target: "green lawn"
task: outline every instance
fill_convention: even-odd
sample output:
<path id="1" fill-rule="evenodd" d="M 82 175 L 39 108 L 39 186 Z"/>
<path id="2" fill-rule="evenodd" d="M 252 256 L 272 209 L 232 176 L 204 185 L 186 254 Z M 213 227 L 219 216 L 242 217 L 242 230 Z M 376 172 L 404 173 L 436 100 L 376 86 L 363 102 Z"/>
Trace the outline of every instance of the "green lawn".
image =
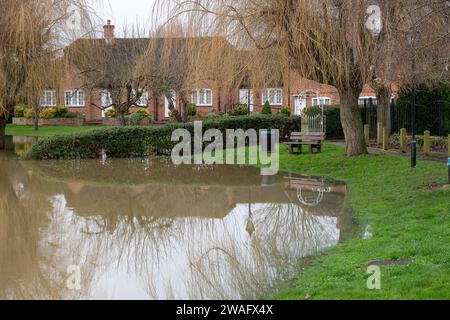
<path id="1" fill-rule="evenodd" d="M 420 161 L 416 170 L 410 169 L 408 159 L 396 156 L 374 155 L 357 157 L 348 159 L 344 156 L 344 149 L 333 145 L 327 145 L 322 155 L 304 155 L 300 156 L 288 155 L 284 147 L 280 158 L 282 169 L 300 173 L 333 178 L 348 182 L 349 188 L 347 207 L 353 209 L 353 217 L 362 227 L 358 236 L 339 245 L 314 258 L 311 265 L 300 274 L 291 289 L 279 293 L 275 298 L 282 299 L 380 299 L 450 299 L 450 190 L 441 188 L 447 181 L 447 165 Z M 414 264 L 407 266 L 382 266 L 382 290 L 371 291 L 367 289 L 367 263 L 375 260 L 415 260 Z M 373 235 L 372 239 L 364 240 L 362 235 L 367 226 Z"/>
<path id="2" fill-rule="evenodd" d="M 103 126 L 88 126 L 90 125 L 82 126 L 46 126 L 40 127 L 38 131 L 34 131 L 33 126 L 25 126 L 7 125 L 6 132 L 7 135 L 17 136 L 40 137 L 46 137 L 63 134 L 68 134 L 84 132 L 99 128 Z"/>

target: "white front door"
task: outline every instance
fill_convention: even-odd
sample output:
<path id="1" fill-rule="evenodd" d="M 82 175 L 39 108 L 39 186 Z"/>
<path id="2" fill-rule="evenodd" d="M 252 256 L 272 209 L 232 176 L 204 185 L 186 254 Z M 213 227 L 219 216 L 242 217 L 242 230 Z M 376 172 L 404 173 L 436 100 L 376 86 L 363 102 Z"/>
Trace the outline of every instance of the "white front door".
<path id="1" fill-rule="evenodd" d="M 168 118 L 170 117 L 170 105 L 169 100 L 166 95 L 165 100 L 165 117 Z M 176 94 L 173 90 L 172 92 L 171 90 L 170 95 L 173 102 L 174 106 L 176 106 Z"/>
<path id="2" fill-rule="evenodd" d="M 251 114 L 254 110 L 254 95 L 253 90 L 245 89 L 241 89 L 239 95 L 240 93 L 240 103 L 242 104 L 246 104 L 249 108 L 249 112 L 251 112 Z"/>
<path id="3" fill-rule="evenodd" d="M 106 114 L 107 110 L 111 109 L 112 101 L 110 92 L 109 92 L 105 90 L 101 92 L 101 100 L 102 114 L 102 118 L 106 118 Z"/>
<path id="4" fill-rule="evenodd" d="M 295 114 L 296 116 L 300 116 L 302 113 L 303 109 L 307 108 L 306 107 L 306 99 L 303 98 L 299 96 L 296 96 L 295 98 L 294 96 Z"/>

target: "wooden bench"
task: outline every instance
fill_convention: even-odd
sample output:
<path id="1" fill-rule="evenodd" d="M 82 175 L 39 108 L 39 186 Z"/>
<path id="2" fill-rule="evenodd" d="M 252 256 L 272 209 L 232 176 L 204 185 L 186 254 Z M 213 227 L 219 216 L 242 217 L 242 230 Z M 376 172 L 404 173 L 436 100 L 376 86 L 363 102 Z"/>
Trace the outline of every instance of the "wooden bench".
<path id="1" fill-rule="evenodd" d="M 307 145 L 309 148 L 309 153 L 313 154 L 315 149 L 317 154 L 322 152 L 322 144 L 326 137 L 325 133 L 319 132 L 293 132 L 291 135 L 290 142 L 284 143 L 289 146 L 289 150 L 290 154 L 302 154 L 302 149 L 303 145 Z M 297 152 L 294 150 L 297 149 Z"/>

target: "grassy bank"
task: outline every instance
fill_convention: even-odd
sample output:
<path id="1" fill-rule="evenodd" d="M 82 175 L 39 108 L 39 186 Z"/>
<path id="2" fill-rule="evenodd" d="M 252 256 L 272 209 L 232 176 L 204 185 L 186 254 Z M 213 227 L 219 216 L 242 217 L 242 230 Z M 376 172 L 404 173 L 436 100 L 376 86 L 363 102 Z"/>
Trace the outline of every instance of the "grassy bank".
<path id="1" fill-rule="evenodd" d="M 329 177 L 345 181 L 349 184 L 348 208 L 352 208 L 354 218 L 361 226 L 360 236 L 345 242 L 313 259 L 312 265 L 306 268 L 290 290 L 279 293 L 276 298 L 283 299 L 380 299 L 426 299 L 431 298 L 450 299 L 450 190 L 441 188 L 447 182 L 447 169 L 446 165 L 420 161 L 417 170 L 410 169 L 408 159 L 395 156 L 377 155 L 364 156 L 347 159 L 344 155 L 344 149 L 337 146 L 327 145 L 322 155 L 289 156 L 284 148 L 281 158 L 281 169 L 307 174 Z M 382 290 L 371 291 L 367 289 L 367 263 L 379 260 L 414 260 L 410 266 L 382 266 Z M 364 240 L 362 235 L 366 229 L 373 235 L 370 239 Z"/>
<path id="2" fill-rule="evenodd" d="M 82 126 L 46 126 L 40 127 L 38 131 L 35 131 L 32 126 L 19 126 L 9 124 L 6 128 L 6 134 L 12 136 L 40 137 L 49 137 L 58 135 L 69 134 L 81 133 L 90 131 L 94 129 L 100 128 L 103 126 L 88 126 L 90 125 Z"/>

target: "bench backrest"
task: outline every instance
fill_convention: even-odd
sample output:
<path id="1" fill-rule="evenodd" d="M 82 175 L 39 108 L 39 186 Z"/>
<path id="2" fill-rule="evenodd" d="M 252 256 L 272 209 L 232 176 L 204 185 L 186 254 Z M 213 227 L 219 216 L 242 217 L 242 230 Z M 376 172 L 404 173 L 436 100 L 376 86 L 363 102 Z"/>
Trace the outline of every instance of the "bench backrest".
<path id="1" fill-rule="evenodd" d="M 326 134 L 322 132 L 307 132 L 309 133 L 303 132 L 293 132 L 291 135 L 291 140 L 313 141 L 324 141 L 326 137 Z"/>

